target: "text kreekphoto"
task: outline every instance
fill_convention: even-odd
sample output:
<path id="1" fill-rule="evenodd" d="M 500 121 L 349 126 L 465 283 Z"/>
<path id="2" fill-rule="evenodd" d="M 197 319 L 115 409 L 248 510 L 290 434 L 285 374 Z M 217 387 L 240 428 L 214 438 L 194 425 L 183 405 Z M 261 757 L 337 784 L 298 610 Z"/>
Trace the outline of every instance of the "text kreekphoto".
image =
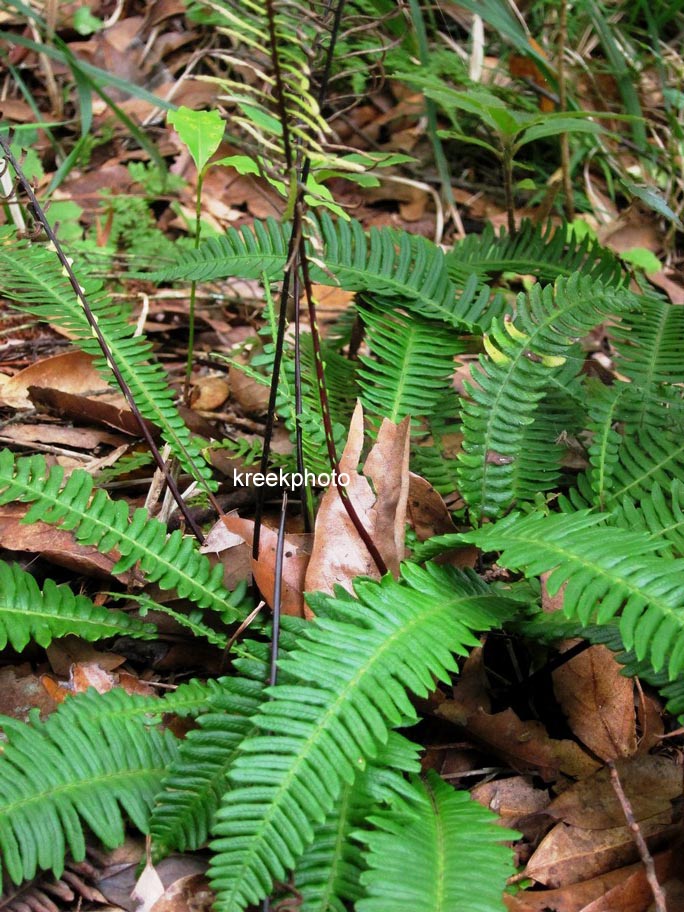
<path id="1" fill-rule="evenodd" d="M 295 490 L 305 485 L 309 485 L 326 488 L 329 484 L 347 486 L 350 480 L 348 473 L 342 472 L 338 474 L 336 469 L 329 473 L 322 473 L 318 475 L 308 470 L 303 473 L 299 472 L 292 473 L 286 472 L 282 469 L 266 473 L 254 473 L 233 471 L 233 483 L 235 487 L 242 486 L 263 486 L 283 488 Z"/>

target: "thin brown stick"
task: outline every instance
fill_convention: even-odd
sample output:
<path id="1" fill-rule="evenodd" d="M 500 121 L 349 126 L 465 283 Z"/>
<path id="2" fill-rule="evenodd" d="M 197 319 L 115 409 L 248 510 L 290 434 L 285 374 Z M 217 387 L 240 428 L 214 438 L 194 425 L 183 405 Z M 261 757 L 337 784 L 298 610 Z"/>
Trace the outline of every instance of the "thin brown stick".
<path id="1" fill-rule="evenodd" d="M 654 862 L 633 811 L 632 805 L 624 790 L 614 760 L 608 760 L 607 764 L 610 774 L 611 782 L 638 850 L 645 871 L 646 877 L 654 897 L 656 912 L 667 912 L 666 897 L 657 879 Z"/>

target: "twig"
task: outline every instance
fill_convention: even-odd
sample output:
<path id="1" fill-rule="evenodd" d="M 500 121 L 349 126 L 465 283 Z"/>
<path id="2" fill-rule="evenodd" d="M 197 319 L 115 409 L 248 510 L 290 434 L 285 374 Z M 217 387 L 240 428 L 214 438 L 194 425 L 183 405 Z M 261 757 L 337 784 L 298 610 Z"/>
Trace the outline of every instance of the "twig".
<path id="1" fill-rule="evenodd" d="M 624 790 L 614 760 L 608 760 L 607 765 L 609 769 L 611 782 L 638 850 L 645 871 L 646 877 L 654 897 L 656 912 L 667 912 L 666 897 L 657 879 L 653 858 L 648 848 L 638 823 L 635 818 L 632 806 Z"/>

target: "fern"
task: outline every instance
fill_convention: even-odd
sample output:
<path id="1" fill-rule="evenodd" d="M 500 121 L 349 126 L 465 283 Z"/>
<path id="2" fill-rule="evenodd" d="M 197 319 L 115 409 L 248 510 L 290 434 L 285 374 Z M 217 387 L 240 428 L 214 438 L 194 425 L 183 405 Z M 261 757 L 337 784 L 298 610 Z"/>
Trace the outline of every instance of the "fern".
<path id="1" fill-rule="evenodd" d="M 453 278 L 460 283 L 468 276 L 476 275 L 481 279 L 503 273 L 514 273 L 520 275 L 534 275 L 540 282 L 553 282 L 559 278 L 569 278 L 578 273 L 608 286 L 620 287 L 625 285 L 624 270 L 618 257 L 595 240 L 587 237 L 581 240 L 565 226 L 560 229 L 554 225 L 536 225 L 526 220 L 514 236 L 509 235 L 502 229 L 497 237 L 491 225 L 486 225 L 481 234 L 472 234 L 457 243 L 447 257 L 448 269 Z"/>
<path id="2" fill-rule="evenodd" d="M 150 360 L 152 346 L 143 337 L 134 335 L 134 327 L 127 322 L 125 314 L 112 304 L 99 281 L 82 277 L 81 282 L 93 313 L 110 350 L 112 358 L 132 392 L 136 405 L 143 416 L 158 425 L 173 454 L 193 477 L 200 476 L 208 486 L 214 486 L 211 470 L 203 457 L 200 446 L 193 438 L 174 405 L 174 394 L 160 365 Z M 11 228 L 0 228 L 0 264 L 2 268 L 1 292 L 15 302 L 14 306 L 65 329 L 81 348 L 95 357 L 95 365 L 107 382 L 111 381 L 111 365 L 105 357 L 67 278 L 63 275 L 57 258 L 48 250 L 16 239 Z"/>
<path id="3" fill-rule="evenodd" d="M 406 564 L 401 585 L 387 577 L 381 584 L 358 580 L 354 586 L 359 602 L 349 597 L 311 596 L 314 611 L 328 615 L 306 626 L 298 649 L 280 664 L 288 675 L 312 683 L 305 685 L 279 685 L 268 691 L 272 699 L 262 704 L 255 719 L 260 729 L 273 734 L 246 739 L 229 774 L 236 787 L 225 794 L 215 825 L 210 875 L 220 911 L 241 909 L 268 893 L 275 879 L 282 879 L 314 837 L 313 824 L 323 822 L 345 782 L 351 782 L 387 738 L 387 729 L 416 716 L 404 689 L 425 695 L 433 686 L 433 677 L 442 678 L 456 668 L 452 655 L 477 642 L 470 631 L 498 624 L 508 608 L 504 600 L 492 599 L 485 585 L 475 577 L 440 568 L 422 569 Z M 339 648 L 341 641 L 349 647 L 342 653 Z"/>
<path id="4" fill-rule="evenodd" d="M 407 307 L 424 317 L 441 321 L 457 329 L 469 329 L 488 305 L 489 293 L 479 294 L 474 305 L 474 287 L 468 286 L 468 293 L 458 294 L 447 273 L 445 256 L 441 249 L 426 239 L 375 227 L 366 235 L 360 223 L 354 220 L 334 222 L 324 213 L 320 218 L 309 217 L 312 232 L 308 250 L 311 260 L 311 280 L 326 286 L 339 285 L 347 290 L 368 293 L 376 302 L 380 299 Z M 253 234 L 246 227 L 239 232 L 230 228 L 224 237 L 207 241 L 196 250 L 183 252 L 174 265 L 145 276 L 155 281 L 207 281 L 230 277 L 274 280 L 281 275 L 286 262 L 290 227 L 269 220 L 253 224 Z"/>
<path id="5" fill-rule="evenodd" d="M 86 471 L 76 469 L 65 482 L 63 467 L 53 466 L 49 471 L 42 456 L 15 459 L 9 450 L 0 451 L 0 505 L 16 500 L 33 504 L 25 518 L 26 522 L 41 520 L 75 532 L 76 538 L 82 544 L 95 545 L 103 554 L 117 549 L 121 556 L 112 573 L 122 572 L 138 562 L 151 582 L 157 582 L 162 589 L 175 589 L 181 597 L 190 598 L 199 606 L 220 612 L 226 621 L 233 620 L 238 616 L 237 605 L 241 598 L 241 592 L 229 593 L 222 585 L 223 570 L 219 565 L 212 568 L 206 556 L 199 553 L 195 542 L 178 531 L 169 535 L 161 522 L 151 518 L 143 508 L 136 510 L 131 519 L 126 502 L 111 500 L 101 488 L 93 493 L 93 479 Z"/>
<path id="6" fill-rule="evenodd" d="M 617 464 L 620 445 L 622 438 L 615 425 L 618 418 L 620 402 L 627 388 L 626 385 L 618 383 L 611 387 L 597 385 L 588 389 L 589 431 L 594 435 L 588 451 L 591 468 L 587 476 L 590 486 L 595 495 L 598 506 L 604 509 L 609 488 L 614 480 L 614 471 Z"/>
<path id="7" fill-rule="evenodd" d="M 616 366 L 619 372 L 629 378 L 638 390 L 637 394 L 625 401 L 622 417 L 631 428 L 640 429 L 647 425 L 655 429 L 672 423 L 672 415 L 662 416 L 662 410 L 659 405 L 667 394 L 667 387 L 684 381 L 681 353 L 684 342 L 684 312 L 681 307 L 673 305 L 652 295 L 640 298 L 640 307 L 623 315 L 622 322 L 611 331 L 617 351 Z"/>
<path id="8" fill-rule="evenodd" d="M 419 769 L 416 746 L 395 732 L 390 732 L 387 744 L 382 746 L 378 756 L 352 783 L 343 785 L 338 801 L 323 823 L 315 827 L 314 840 L 297 864 L 295 887 L 301 899 L 301 912 L 345 912 L 345 902 L 353 902 L 364 896 L 360 878 L 366 866 L 363 850 L 352 837 L 355 830 L 366 825 L 369 810 L 393 803 L 400 797 L 410 795 L 410 787 L 402 775 L 403 771 L 416 773 Z"/>
<path id="9" fill-rule="evenodd" d="M 107 711 L 112 701 L 110 694 L 90 696 L 88 714 L 80 711 L 81 704 L 75 697 L 67 702 L 41 723 L 35 714 L 28 725 L 3 716 L 1 725 L 8 740 L 0 757 L 0 846 L 5 870 L 14 884 L 33 877 L 38 869 L 50 869 L 58 877 L 62 874 L 67 850 L 78 861 L 85 857 L 85 830 L 87 826 L 108 848 L 121 844 L 124 838 L 123 810 L 139 829 L 146 831 L 150 807 L 163 775 L 176 750 L 176 742 L 172 735 Z M 92 711 L 94 706 L 104 709 L 102 715 Z M 121 695 L 117 693 L 116 701 L 121 704 Z"/>
<path id="10" fill-rule="evenodd" d="M 674 481 L 684 481 L 684 443 L 680 434 L 669 433 L 663 430 L 657 431 L 644 427 L 641 432 L 623 438 L 618 451 L 617 460 L 612 469 L 610 486 L 608 491 L 604 493 L 605 503 L 610 506 L 618 504 L 626 497 L 636 500 L 648 495 L 654 483 L 666 488 Z"/>
<path id="11" fill-rule="evenodd" d="M 525 474 L 527 491 L 537 479 L 541 488 L 544 481 L 540 471 L 549 460 L 544 458 L 544 450 L 553 443 L 554 439 L 540 440 L 531 455 L 523 449 L 525 428 L 533 422 L 540 403 L 549 385 L 558 378 L 575 338 L 585 333 L 607 314 L 622 312 L 632 301 L 628 293 L 605 288 L 590 280 L 575 276 L 568 280 L 559 279 L 553 287 L 534 286 L 529 294 L 518 296 L 516 321 L 493 322 L 490 336 L 484 338 L 488 357 L 482 356 L 467 388 L 472 399 L 463 403 L 462 415 L 464 438 L 459 470 L 460 490 L 475 515 L 494 517 L 509 507 L 515 495 L 515 480 Z M 520 463 L 530 456 L 538 463 L 538 469 L 529 471 Z"/>
<path id="12" fill-rule="evenodd" d="M 469 541 L 488 551 L 503 551 L 497 562 L 504 567 L 523 570 L 527 577 L 553 570 L 546 584 L 552 596 L 565 582 L 564 609 L 567 616 L 576 617 L 584 624 L 604 624 L 620 614 L 619 633 L 626 648 L 634 650 L 638 659 L 648 659 L 653 669 L 658 672 L 666 663 L 671 680 L 684 669 L 684 613 L 682 609 L 684 561 L 666 559 L 655 555 L 660 543 L 641 534 L 607 526 L 604 517 L 580 511 L 573 514 L 542 515 L 537 513 L 524 517 L 513 515 L 479 531 L 463 535 L 462 540 Z"/>
<path id="13" fill-rule="evenodd" d="M 648 497 L 643 497 L 638 504 L 626 497 L 619 506 L 613 511 L 612 520 L 619 527 L 641 532 L 661 542 L 663 554 L 673 553 L 678 557 L 684 557 L 684 483 L 674 480 L 668 492 L 656 484 L 652 488 Z"/>
<path id="14" fill-rule="evenodd" d="M 65 585 L 59 586 L 47 579 L 42 591 L 32 576 L 17 565 L 0 563 L 0 650 L 9 643 L 16 651 L 22 651 L 31 640 L 45 647 L 55 638 L 75 634 L 88 641 L 124 635 L 150 639 L 157 635 L 153 625 L 144 623 L 124 613 L 96 605 L 83 595 L 76 595 Z"/>
<path id="15" fill-rule="evenodd" d="M 268 671 L 268 650 L 264 644 L 249 642 L 242 647 L 253 655 L 249 658 L 237 659 L 233 664 L 241 675 L 222 679 L 213 692 L 209 707 L 198 719 L 198 728 L 188 733 L 162 784 L 150 822 L 150 827 L 156 854 L 163 855 L 174 849 L 181 851 L 198 848 L 206 841 L 220 798 L 228 786 L 227 771 L 236 756 L 240 742 L 257 731 L 251 718 L 256 713 L 262 698 Z M 282 633 L 280 645 L 283 650 L 294 647 L 294 639 L 286 629 Z M 287 620 L 287 628 L 296 628 L 299 624 Z"/>
<path id="16" fill-rule="evenodd" d="M 503 910 L 502 895 L 506 880 L 513 872 L 511 853 L 501 842 L 515 835 L 495 826 L 496 816 L 470 799 L 469 793 L 456 791 L 431 771 L 425 779 L 414 779 L 412 794 L 398 805 L 370 818 L 376 829 L 356 834 L 369 848 L 368 858 L 369 870 L 360 876 L 368 894 L 355 905 L 356 912 L 448 912 L 466 908 L 475 912 L 499 912 Z"/>
<path id="17" fill-rule="evenodd" d="M 360 359 L 363 366 L 359 372 L 361 399 L 367 412 L 378 421 L 382 417 L 398 423 L 407 416 L 412 416 L 415 431 L 417 418 L 430 418 L 440 401 L 448 395 L 455 366 L 454 355 L 466 348 L 453 332 L 420 319 L 399 313 L 385 314 L 374 309 L 363 308 L 360 312 L 365 325 L 371 357 L 362 355 Z"/>

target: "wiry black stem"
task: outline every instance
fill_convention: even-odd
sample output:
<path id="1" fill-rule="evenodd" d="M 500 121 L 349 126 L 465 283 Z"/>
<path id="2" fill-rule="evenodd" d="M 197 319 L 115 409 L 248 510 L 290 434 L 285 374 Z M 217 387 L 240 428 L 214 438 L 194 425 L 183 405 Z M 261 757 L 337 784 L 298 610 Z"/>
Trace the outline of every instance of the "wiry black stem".
<path id="1" fill-rule="evenodd" d="M 266 423 L 264 431 L 264 441 L 260 467 L 261 474 L 265 474 L 267 470 L 275 417 L 277 392 L 283 353 L 288 295 L 293 274 L 292 266 L 285 271 L 280 295 L 280 305 L 268 407 Z M 260 534 L 265 492 L 263 486 L 257 487 L 256 498 L 252 556 L 256 560 L 259 554 Z M 298 235 L 301 230 L 301 226 L 296 211 L 288 247 L 287 263 L 290 263 L 295 258 L 298 247 Z"/>
<path id="2" fill-rule="evenodd" d="M 287 491 L 285 491 L 282 498 L 281 511 L 276 548 L 275 573 L 274 587 L 271 656 L 269 683 L 273 687 L 277 682 L 277 662 L 278 658 L 282 591 L 283 561 L 284 556 L 285 526 L 287 510 Z"/>
<path id="3" fill-rule="evenodd" d="M 288 118 L 285 100 L 285 90 L 278 48 L 278 40 L 276 24 L 276 17 L 274 0 L 266 0 L 265 6 L 267 14 L 271 61 L 273 68 L 276 87 L 275 98 L 278 109 L 279 119 L 282 127 L 283 145 L 285 157 L 285 165 L 289 175 L 293 165 L 293 159 Z"/>
<path id="4" fill-rule="evenodd" d="M 0 143 L 5 157 L 14 170 L 28 198 L 33 215 L 41 224 L 49 240 L 52 244 L 77 299 L 80 303 L 87 321 L 122 392 L 159 469 L 163 474 L 170 491 L 180 510 L 188 526 L 201 544 L 204 540 L 204 536 L 191 515 L 167 463 L 160 453 L 144 418 L 137 407 L 132 392 L 115 361 L 98 324 L 97 318 L 91 309 L 68 259 L 46 216 L 45 212 L 12 152 L 7 141 L 0 135 Z"/>
<path id="5" fill-rule="evenodd" d="M 340 481 L 339 467 L 333 435 L 329 404 L 325 380 L 320 341 L 320 335 L 318 331 L 311 283 L 308 271 L 308 261 L 302 249 L 301 262 L 303 281 L 307 302 L 312 333 L 312 342 L 317 383 L 323 419 L 325 440 L 329 459 L 334 472 L 334 479 L 337 491 L 348 515 L 357 532 L 366 546 L 381 576 L 387 573 L 387 567 L 378 549 L 357 513 L 344 486 Z M 303 249 L 303 239 L 301 243 Z"/>
<path id="6" fill-rule="evenodd" d="M 297 471 L 301 478 L 305 480 L 305 468 L 303 448 L 303 430 L 301 422 L 303 406 L 301 363 L 300 305 L 300 284 L 299 271 L 294 276 L 293 295 L 295 302 L 295 343 L 294 356 L 295 378 L 295 420 L 296 438 L 295 445 L 297 461 Z M 313 518 L 308 495 L 308 484 L 303 480 L 299 492 L 305 532 L 311 532 L 313 527 Z"/>

